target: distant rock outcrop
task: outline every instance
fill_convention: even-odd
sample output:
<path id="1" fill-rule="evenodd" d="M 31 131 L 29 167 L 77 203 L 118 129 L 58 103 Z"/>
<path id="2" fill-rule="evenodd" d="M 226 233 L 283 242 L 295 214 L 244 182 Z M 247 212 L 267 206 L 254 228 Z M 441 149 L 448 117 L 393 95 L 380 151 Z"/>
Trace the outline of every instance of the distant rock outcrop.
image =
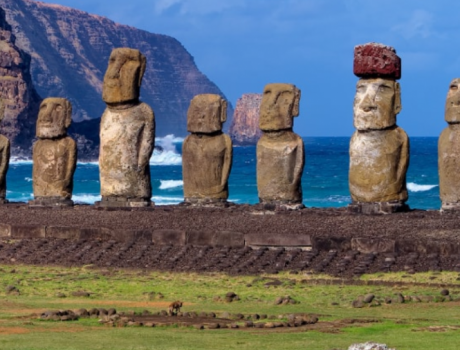
<path id="1" fill-rule="evenodd" d="M 195 95 L 203 93 L 212 93 L 224 96 L 217 86 L 198 70 L 193 58 L 177 40 L 169 36 L 151 33 L 124 25 L 118 24 L 106 18 L 62 6 L 47 4 L 30 0 L 0 0 L 0 5 L 5 10 L 7 22 L 11 24 L 13 33 L 17 38 L 16 43 L 18 47 L 32 56 L 31 73 L 33 82 L 40 96 L 45 97 L 65 97 L 72 102 L 74 121 L 79 121 L 100 118 L 105 107 L 101 97 L 103 77 L 112 48 L 127 47 L 138 49 L 147 57 L 147 66 L 141 90 L 141 100 L 152 106 L 156 117 L 158 137 L 173 133 L 179 136 L 186 136 L 186 116 L 190 101 Z M 80 141 L 88 148 L 92 143 L 83 134 Z M 76 129 L 86 129 L 86 126 L 77 126 Z"/>
<path id="2" fill-rule="evenodd" d="M 30 156 L 32 141 L 35 136 L 35 125 L 39 107 L 41 100 L 34 88 L 30 74 L 30 56 L 15 45 L 16 39 L 12 33 L 12 29 L 5 19 L 5 13 L 0 7 L 0 98 L 3 102 L 5 106 L 5 116 L 0 128 L 0 132 L 6 136 L 11 142 L 11 152 L 13 155 Z"/>
<path id="3" fill-rule="evenodd" d="M 247 94 L 243 94 L 241 98 L 238 98 L 229 132 L 231 137 L 235 144 L 244 145 L 255 145 L 262 134 L 259 128 L 259 114 L 262 95 L 255 93 L 251 93 Z"/>

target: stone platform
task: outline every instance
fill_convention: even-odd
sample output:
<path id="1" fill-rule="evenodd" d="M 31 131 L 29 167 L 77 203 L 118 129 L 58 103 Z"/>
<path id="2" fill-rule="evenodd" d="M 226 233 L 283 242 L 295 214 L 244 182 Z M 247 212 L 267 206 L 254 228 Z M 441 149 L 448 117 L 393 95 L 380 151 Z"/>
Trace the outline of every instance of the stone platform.
<path id="1" fill-rule="evenodd" d="M 345 277 L 371 272 L 405 271 L 409 273 L 430 270 L 460 270 L 460 213 L 443 214 L 438 211 L 414 211 L 383 216 L 373 216 L 350 213 L 344 208 L 312 209 L 308 208 L 297 211 L 267 211 L 258 206 L 236 205 L 226 208 L 201 208 L 181 206 L 161 206 L 149 211 L 135 209 L 118 211 L 96 210 L 91 206 L 78 206 L 56 210 L 32 209 L 23 204 L 7 204 L 0 207 L 0 263 L 53 264 L 68 266 L 92 264 L 103 267 L 126 267 L 178 271 L 222 271 L 230 273 L 249 274 L 286 271 L 300 272 L 304 271 L 323 272 Z"/>

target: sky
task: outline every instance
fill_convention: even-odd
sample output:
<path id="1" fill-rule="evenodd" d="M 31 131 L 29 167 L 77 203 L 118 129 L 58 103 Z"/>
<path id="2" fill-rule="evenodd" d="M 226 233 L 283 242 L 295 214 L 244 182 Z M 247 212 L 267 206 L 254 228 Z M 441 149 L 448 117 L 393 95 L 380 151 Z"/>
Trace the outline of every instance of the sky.
<path id="1" fill-rule="evenodd" d="M 176 0 L 47 0 L 43 2 L 60 4 L 107 17 L 114 21 L 154 33 L 165 34 L 176 38 L 192 54 L 199 69 L 218 86 L 234 107 L 238 98 L 245 93 L 261 92 L 267 83 L 291 83 L 301 89 L 300 114 L 295 120 L 294 130 L 302 136 L 350 136 L 353 132 L 353 101 L 357 79 L 353 74 L 353 46 L 369 42 L 377 42 L 394 47 L 402 60 L 401 92 L 403 109 L 398 116 L 398 124 L 411 136 L 438 136 L 447 125 L 444 119 L 444 105 L 450 81 L 460 76 L 460 51 L 456 45 L 460 43 L 460 0 L 388 0 L 382 1 L 362 0 Z"/>

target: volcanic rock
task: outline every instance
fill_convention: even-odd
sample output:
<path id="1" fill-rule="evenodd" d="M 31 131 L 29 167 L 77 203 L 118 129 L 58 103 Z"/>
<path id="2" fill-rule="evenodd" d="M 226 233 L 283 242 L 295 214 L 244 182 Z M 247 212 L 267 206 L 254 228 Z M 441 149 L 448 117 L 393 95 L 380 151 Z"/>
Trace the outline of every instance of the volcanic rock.
<path id="1" fill-rule="evenodd" d="M 376 77 L 387 78 L 396 80 L 401 78 L 401 61 L 400 57 L 396 55 L 396 50 L 392 47 L 377 43 L 368 43 L 366 44 L 356 46 L 354 50 L 354 62 L 353 71 L 355 75 L 361 78 Z"/>
<path id="2" fill-rule="evenodd" d="M 260 112 L 259 126 L 263 133 L 257 144 L 257 182 L 259 201 L 264 204 L 275 205 L 285 209 L 299 209 L 303 207 L 302 200 L 301 178 L 305 160 L 304 153 L 304 145 L 301 137 L 292 131 L 294 117 L 298 116 L 301 91 L 297 87 L 291 84 L 269 84 L 265 86 Z M 279 98 L 282 94 L 283 98 Z"/>
<path id="3" fill-rule="evenodd" d="M 12 32 L 12 28 L 5 18 L 5 11 L 0 7 L 0 97 L 5 107 L 3 124 L 0 131 L 11 141 L 11 154 L 21 156 L 30 156 L 31 152 L 31 147 L 35 132 L 35 121 L 41 100 L 33 85 L 30 73 L 30 67 L 31 59 L 30 55 L 16 45 L 16 37 Z"/>
<path id="4" fill-rule="evenodd" d="M 262 99 L 262 94 L 254 93 L 247 94 L 243 94 L 237 101 L 229 131 L 230 136 L 234 143 L 238 145 L 255 145 L 261 136 L 262 133 L 259 127 L 259 119 L 260 107 Z"/>

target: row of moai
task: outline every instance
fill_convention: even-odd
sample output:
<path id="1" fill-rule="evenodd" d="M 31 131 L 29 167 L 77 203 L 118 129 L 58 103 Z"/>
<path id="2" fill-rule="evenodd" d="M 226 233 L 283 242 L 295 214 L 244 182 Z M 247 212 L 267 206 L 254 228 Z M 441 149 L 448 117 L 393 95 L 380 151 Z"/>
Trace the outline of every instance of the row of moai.
<path id="1" fill-rule="evenodd" d="M 359 77 L 353 108 L 355 132 L 350 142 L 349 184 L 352 202 L 348 207 L 350 211 L 368 214 L 397 212 L 407 210 L 406 174 L 409 162 L 409 140 L 405 132 L 396 125 L 396 116 L 402 109 L 400 86 L 397 81 L 401 76 L 401 61 L 393 48 L 380 44 L 371 43 L 355 47 L 354 74 Z M 155 138 L 155 117 L 151 108 L 139 100 L 140 88 L 147 61 L 138 50 L 126 48 L 113 49 L 104 79 L 102 97 L 107 106 L 101 119 L 99 168 L 102 200 L 94 205 L 101 207 L 152 207 L 149 161 L 153 151 Z M 285 209 L 299 209 L 303 207 L 301 181 L 305 161 L 303 140 L 293 130 L 293 118 L 299 115 L 300 90 L 292 84 L 268 84 L 264 90 L 260 110 L 259 126 L 263 133 L 257 144 L 257 183 L 260 202 L 266 206 Z M 226 120 L 227 102 L 217 94 L 196 95 L 191 101 L 187 116 L 187 129 L 191 134 L 183 141 L 183 162 L 184 202 L 193 205 L 226 205 L 228 197 L 228 180 L 232 164 L 232 140 L 222 132 L 222 125 Z M 37 122 L 37 139 L 33 148 L 33 185 L 34 199 L 29 202 L 30 207 L 72 206 L 73 176 L 76 168 L 77 150 L 75 141 L 66 134 L 71 122 L 72 108 L 70 102 L 63 98 L 47 98 L 41 104 Z M 459 79 L 453 79 L 447 97 L 445 118 L 449 125 L 442 133 L 439 140 L 439 170 L 442 210 L 460 209 L 460 100 Z M 9 157 L 9 140 L 0 134 L 0 203 L 6 203 L 6 175 Z"/>

